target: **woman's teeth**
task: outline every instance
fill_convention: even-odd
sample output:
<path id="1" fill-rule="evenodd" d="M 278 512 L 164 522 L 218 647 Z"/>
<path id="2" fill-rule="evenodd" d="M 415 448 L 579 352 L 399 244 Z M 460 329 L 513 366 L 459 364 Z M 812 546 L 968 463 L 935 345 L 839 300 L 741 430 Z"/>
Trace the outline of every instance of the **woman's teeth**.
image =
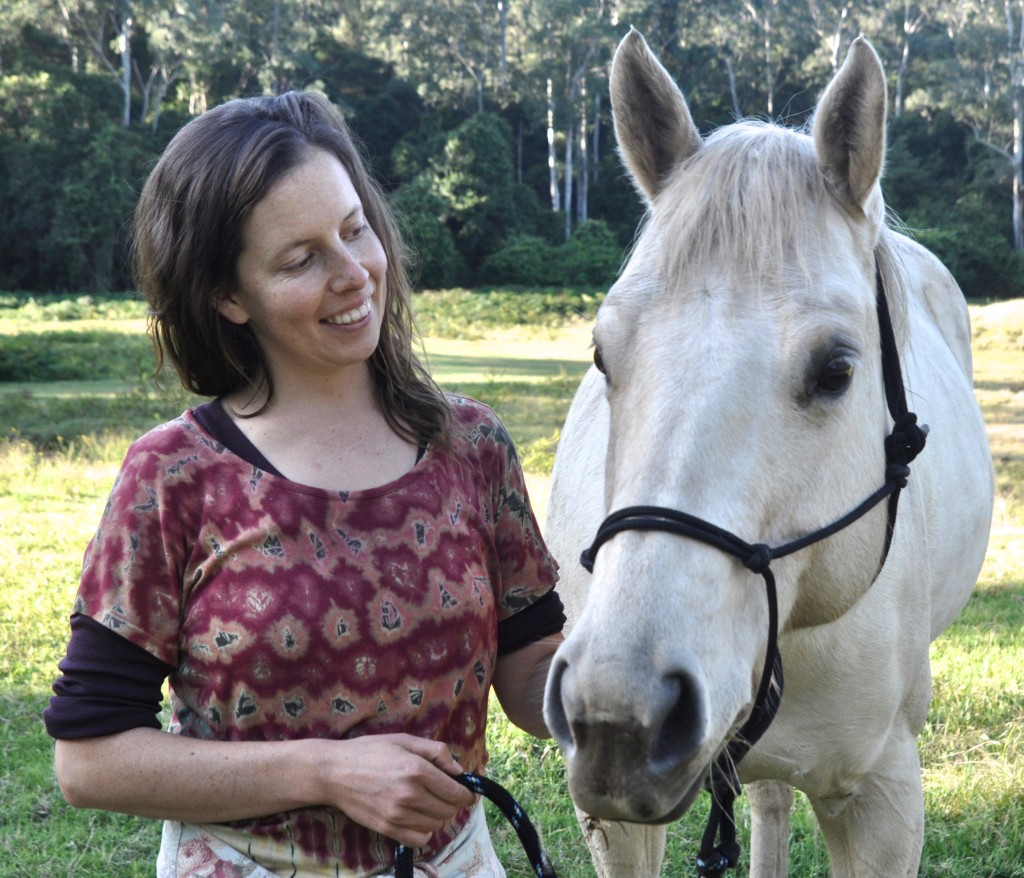
<path id="1" fill-rule="evenodd" d="M 371 310 L 369 302 L 365 302 L 359 307 L 347 312 L 327 318 L 325 322 L 337 325 L 346 325 L 358 322 L 368 316 Z"/>

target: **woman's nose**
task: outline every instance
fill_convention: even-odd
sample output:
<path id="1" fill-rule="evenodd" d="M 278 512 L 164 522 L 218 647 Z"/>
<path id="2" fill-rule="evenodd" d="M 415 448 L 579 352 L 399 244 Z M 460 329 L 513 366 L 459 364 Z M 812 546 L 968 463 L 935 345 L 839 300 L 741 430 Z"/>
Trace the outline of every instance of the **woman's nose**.
<path id="1" fill-rule="evenodd" d="M 341 243 L 333 251 L 329 260 L 330 282 L 333 290 L 338 291 L 355 288 L 362 288 L 366 283 L 369 277 L 369 273 L 359 260 L 357 254 Z"/>

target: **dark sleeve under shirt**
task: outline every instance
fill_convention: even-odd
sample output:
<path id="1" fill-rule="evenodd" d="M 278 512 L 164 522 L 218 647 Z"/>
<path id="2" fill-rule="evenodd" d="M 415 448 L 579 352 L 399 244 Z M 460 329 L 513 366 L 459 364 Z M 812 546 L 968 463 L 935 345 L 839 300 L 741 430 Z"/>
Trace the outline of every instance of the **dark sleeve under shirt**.
<path id="1" fill-rule="evenodd" d="M 71 618 L 71 635 L 65 657 L 58 665 L 61 675 L 53 685 L 54 695 L 42 717 L 48 734 L 56 739 L 76 739 L 111 735 L 139 727 L 159 728 L 163 681 L 176 669 L 89 617 L 75 613 Z M 561 631 L 565 622 L 564 608 L 556 591 L 552 590 L 533 604 L 498 624 L 498 655 L 505 655 Z M 233 453 L 260 469 L 277 476 L 282 476 L 237 427 L 220 403 L 215 401 L 198 406 L 192 412 L 205 430 Z"/>

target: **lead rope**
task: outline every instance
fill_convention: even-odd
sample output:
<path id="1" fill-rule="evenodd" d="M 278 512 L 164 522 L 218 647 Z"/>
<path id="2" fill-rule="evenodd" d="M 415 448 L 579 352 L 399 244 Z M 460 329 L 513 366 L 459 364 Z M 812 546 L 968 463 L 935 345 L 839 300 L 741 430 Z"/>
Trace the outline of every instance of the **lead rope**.
<path id="1" fill-rule="evenodd" d="M 554 868 L 548 855 L 541 845 L 539 834 L 519 804 L 505 788 L 491 779 L 472 773 L 466 772 L 452 778 L 475 794 L 487 797 L 499 808 L 514 829 L 524 849 L 534 875 L 538 878 L 557 878 Z M 413 853 L 411 849 L 399 843 L 396 847 L 395 878 L 413 878 Z"/>
<path id="2" fill-rule="evenodd" d="M 832 524 L 778 547 L 748 543 L 732 533 L 696 517 L 672 509 L 650 506 L 627 507 L 610 514 L 600 527 L 592 545 L 581 554 L 581 564 L 590 573 L 600 546 L 615 534 L 629 529 L 662 531 L 698 540 L 736 557 L 749 571 L 761 574 L 765 582 L 769 616 L 769 632 L 765 661 L 751 715 L 711 766 L 707 786 L 713 800 L 696 863 L 699 878 L 715 878 L 737 864 L 740 853 L 734 817 L 734 803 L 741 790 L 736 766 L 768 728 L 780 707 L 783 687 L 782 659 L 778 647 L 778 618 L 776 584 L 769 564 L 775 559 L 794 553 L 847 527 L 888 497 L 887 524 L 879 572 L 888 555 L 894 531 L 900 490 L 907 485 L 911 462 L 924 447 L 928 428 L 917 424 L 917 416 L 908 410 L 899 357 L 880 269 L 876 266 L 876 307 L 879 325 L 884 388 L 887 406 L 895 424 L 884 442 L 886 457 L 885 483 L 862 503 Z"/>

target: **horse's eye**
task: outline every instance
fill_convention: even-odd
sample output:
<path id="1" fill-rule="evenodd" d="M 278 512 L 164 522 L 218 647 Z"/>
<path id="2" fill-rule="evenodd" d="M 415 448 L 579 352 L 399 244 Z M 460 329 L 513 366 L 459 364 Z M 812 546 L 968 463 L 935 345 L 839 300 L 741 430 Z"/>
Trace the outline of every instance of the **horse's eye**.
<path id="1" fill-rule="evenodd" d="M 854 369 L 852 362 L 844 357 L 837 357 L 830 360 L 819 375 L 816 387 L 822 393 L 832 395 L 838 395 L 846 391 L 851 382 Z"/>
<path id="2" fill-rule="evenodd" d="M 596 367 L 602 374 L 607 375 L 606 368 L 599 348 L 595 346 L 594 353 L 594 364 Z"/>

